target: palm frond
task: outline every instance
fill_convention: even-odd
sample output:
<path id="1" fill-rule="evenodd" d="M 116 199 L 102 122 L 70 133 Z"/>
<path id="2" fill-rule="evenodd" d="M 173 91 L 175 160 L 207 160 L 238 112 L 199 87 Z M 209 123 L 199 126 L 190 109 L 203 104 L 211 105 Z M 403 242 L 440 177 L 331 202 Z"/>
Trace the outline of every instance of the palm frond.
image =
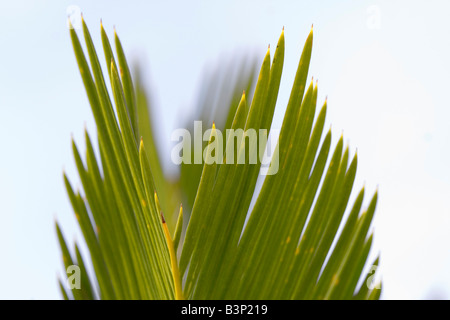
<path id="1" fill-rule="evenodd" d="M 331 299 L 379 299 L 381 290 L 366 286 L 369 275 L 364 274 L 373 238 L 370 229 L 377 201 L 377 192 L 371 199 L 367 209 L 363 209 L 365 191 L 363 187 L 344 220 L 357 169 L 357 155 L 351 155 L 341 136 L 335 148 L 331 151 L 331 129 L 324 134 L 327 101 L 317 110 L 318 84 L 307 83 L 313 38 L 312 29 L 308 36 L 302 53 L 271 165 L 279 164 L 278 172 L 265 178 L 255 204 L 249 212 L 261 166 L 261 159 L 252 165 L 248 160 L 251 155 L 264 152 L 266 144 L 248 150 L 245 136 L 238 139 L 233 156 L 247 160 L 242 164 L 205 164 L 195 168 L 183 164 L 180 181 L 171 182 L 165 179 L 156 151 L 147 99 L 138 77 L 136 89 L 118 35 L 114 35 L 118 66 L 105 31 L 101 25 L 101 35 L 113 99 L 109 95 L 97 55 L 84 19 L 83 30 L 89 61 L 89 65 L 75 30 L 70 30 L 74 51 L 97 126 L 98 143 L 101 159 L 96 158 L 92 142 L 86 132 L 86 165 L 73 142 L 74 154 L 83 189 L 75 192 L 64 174 L 67 191 L 89 251 L 95 275 L 90 280 L 78 248 L 71 255 L 58 225 L 57 230 L 65 266 L 77 264 L 82 272 L 82 289 L 67 291 L 61 286 L 63 297 L 77 299 Z M 281 81 L 285 47 L 283 30 L 272 61 L 269 49 L 263 60 L 252 98 L 248 94 L 248 89 L 252 87 L 252 71 L 243 72 L 231 90 L 214 90 L 215 94 L 225 93 L 228 103 L 213 115 L 219 118 L 220 129 L 213 122 L 210 141 L 205 144 L 206 154 L 210 156 L 217 129 L 270 130 Z M 183 215 L 183 207 L 171 225 L 167 225 L 161 208 L 174 208 L 167 194 L 193 188 L 187 214 Z M 199 109 L 205 120 L 210 97 Z M 236 95 L 246 88 L 247 94 Z M 367 281 L 358 287 L 361 278 Z M 162 207 L 158 198 L 164 198 Z"/>

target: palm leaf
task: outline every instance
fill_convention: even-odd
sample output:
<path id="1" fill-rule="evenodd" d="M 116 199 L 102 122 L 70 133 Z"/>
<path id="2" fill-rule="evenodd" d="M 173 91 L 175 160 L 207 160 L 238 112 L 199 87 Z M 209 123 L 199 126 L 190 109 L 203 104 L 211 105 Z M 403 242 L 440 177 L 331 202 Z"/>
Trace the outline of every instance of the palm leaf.
<path id="1" fill-rule="evenodd" d="M 250 208 L 262 162 L 252 164 L 248 161 L 252 155 L 265 151 L 265 143 L 256 148 L 247 148 L 245 135 L 237 139 L 233 155 L 224 150 L 224 156 L 248 160 L 243 164 L 207 164 L 196 166 L 183 164 L 179 181 L 168 181 L 164 175 L 157 155 L 147 97 L 138 77 L 135 88 L 122 46 L 115 33 L 118 67 L 105 30 L 100 28 L 113 100 L 109 95 L 97 55 L 84 19 L 83 30 L 90 65 L 87 60 L 75 30 L 70 30 L 74 51 L 97 126 L 100 159 L 96 158 L 93 145 L 86 131 L 86 165 L 73 142 L 74 154 L 83 189 L 75 192 L 64 175 L 67 191 L 88 248 L 94 271 L 91 282 L 80 253 L 76 246 L 76 258 L 72 257 L 59 228 L 57 228 L 65 265 L 78 264 L 82 271 L 83 285 L 81 291 L 67 292 L 60 281 L 63 297 L 77 299 L 316 299 L 379 299 L 381 290 L 366 287 L 368 279 L 364 273 L 372 243 L 371 225 L 377 201 L 377 192 L 371 199 L 367 208 L 363 209 L 365 190 L 361 189 L 353 205 L 349 205 L 357 168 L 357 155 L 351 155 L 341 136 L 336 146 L 331 150 L 332 129 L 324 133 L 327 102 L 317 109 L 318 83 L 307 83 L 313 38 L 312 29 L 308 36 L 302 53 L 271 166 L 280 165 L 276 174 L 266 176 L 254 206 Z M 207 158 L 211 153 L 218 129 L 270 129 L 278 95 L 284 60 L 284 30 L 281 34 L 272 62 L 269 49 L 262 63 L 252 98 L 248 93 L 252 85 L 253 68 L 238 68 L 240 72 L 234 86 L 210 90 L 227 101 L 209 115 L 207 107 L 213 97 L 205 98 L 199 106 L 198 117 L 206 122 L 210 116 L 221 128 L 212 123 L 211 138 L 205 145 Z M 162 210 L 176 211 L 170 195 L 184 193 L 188 199 L 187 215 L 180 206 L 179 216 L 167 225 Z M 248 94 L 237 94 L 246 88 Z M 367 280 L 358 286 L 361 279 Z M 348 217 L 344 218 L 348 206 Z"/>
<path id="2" fill-rule="evenodd" d="M 226 62 L 221 61 L 218 67 L 212 72 L 204 77 L 193 117 L 181 124 L 183 127 L 188 128 L 192 137 L 194 137 L 193 121 L 200 121 L 207 126 L 212 126 L 213 121 L 216 127 L 223 132 L 231 128 L 234 117 L 242 95 L 242 91 L 245 90 L 247 96 L 251 96 L 254 85 L 257 70 L 256 60 L 252 57 L 233 57 L 233 60 Z M 183 203 L 191 210 L 194 202 L 203 168 L 203 164 L 195 164 L 194 159 L 196 156 L 196 149 L 191 145 L 193 152 L 191 156 L 191 164 L 182 163 L 180 167 L 180 188 L 184 196 Z M 203 142 L 200 152 L 200 158 L 202 151 L 208 142 Z"/>

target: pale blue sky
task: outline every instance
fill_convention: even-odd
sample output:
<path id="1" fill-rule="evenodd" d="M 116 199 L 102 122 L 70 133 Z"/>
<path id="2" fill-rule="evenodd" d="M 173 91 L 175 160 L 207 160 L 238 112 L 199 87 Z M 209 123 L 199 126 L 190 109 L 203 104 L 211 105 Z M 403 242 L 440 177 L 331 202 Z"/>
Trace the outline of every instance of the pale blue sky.
<path id="1" fill-rule="evenodd" d="M 379 185 L 380 195 L 375 224 L 375 254 L 380 250 L 384 287 L 384 298 L 424 298 L 436 295 L 450 298 L 450 211 L 447 199 L 450 194 L 450 108 L 446 95 L 450 87 L 450 26 L 448 1 L 278 1 L 126 1 L 0 1 L 0 144 L 2 153 L 0 163 L 0 298 L 51 299 L 60 297 L 55 276 L 63 271 L 54 228 L 54 217 L 60 221 L 68 239 L 80 238 L 62 182 L 63 167 L 75 185 L 79 185 L 70 145 L 71 134 L 83 149 L 83 130 L 85 125 L 94 134 L 94 123 L 73 54 L 66 22 L 68 5 L 77 5 L 83 13 L 96 45 L 100 47 L 99 22 L 101 17 L 109 36 L 115 25 L 129 59 L 140 59 L 145 65 L 145 76 L 150 84 L 158 118 L 159 146 L 167 164 L 170 160 L 170 134 L 194 103 L 203 71 L 221 62 L 218 58 L 244 50 L 252 52 L 262 59 L 269 43 L 274 47 L 285 25 L 286 49 L 284 70 L 274 124 L 279 126 L 304 41 L 314 22 L 314 45 L 310 74 L 319 80 L 319 100 L 328 95 L 329 112 L 326 120 L 333 125 L 334 142 L 342 130 L 353 151 L 358 147 L 359 163 L 356 185 L 358 189 L 364 182 L 370 193 Z M 177 170 L 168 165 L 167 170 Z"/>

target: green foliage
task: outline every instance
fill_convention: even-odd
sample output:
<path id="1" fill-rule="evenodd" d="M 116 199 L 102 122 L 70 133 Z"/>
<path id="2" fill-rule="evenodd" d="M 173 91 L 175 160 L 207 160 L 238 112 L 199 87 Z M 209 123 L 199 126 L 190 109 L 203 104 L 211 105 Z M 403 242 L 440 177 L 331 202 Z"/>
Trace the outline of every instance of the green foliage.
<path id="1" fill-rule="evenodd" d="M 312 29 L 307 39 L 301 57 L 278 141 L 279 169 L 278 174 L 266 176 L 255 204 L 249 212 L 261 165 L 260 160 L 255 164 L 228 164 L 182 165 L 180 179 L 170 180 L 164 176 L 157 153 L 151 121 L 149 100 L 138 75 L 133 81 L 118 35 L 114 35 L 118 66 L 105 31 L 101 26 L 101 35 L 113 99 L 109 95 L 97 55 L 88 30 L 83 19 L 83 29 L 89 64 L 74 28 L 70 30 L 74 51 L 96 123 L 100 158 L 96 158 L 92 142 L 87 132 L 85 163 L 73 141 L 74 155 L 84 192 L 74 191 L 64 174 L 68 194 L 88 248 L 95 274 L 90 279 L 77 246 L 71 254 L 58 225 L 57 230 L 65 267 L 76 264 L 80 267 L 82 282 L 81 289 L 66 290 L 60 281 L 63 298 L 68 299 L 350 299 L 378 299 L 382 290 L 368 288 L 369 275 L 363 273 L 372 243 L 370 228 L 377 201 L 377 193 L 373 196 L 367 209 L 363 209 L 364 187 L 350 208 L 348 203 L 356 174 L 357 154 L 351 157 L 342 137 L 331 151 L 331 130 L 324 132 L 327 103 L 317 110 L 317 84 L 307 84 L 313 37 Z M 253 62 L 247 62 L 245 68 L 241 66 L 233 85 L 209 87 L 207 96 L 202 99 L 197 116 L 206 121 L 212 117 L 218 124 L 218 129 L 270 129 L 278 95 L 284 60 L 284 31 L 280 37 L 272 62 L 269 49 L 261 65 L 252 99 L 248 93 L 253 87 L 255 70 Z M 249 157 L 244 138 L 236 146 L 237 155 Z M 181 197 L 187 200 L 186 215 L 179 206 Z M 221 106 L 208 111 L 208 107 L 214 99 Z M 168 212 L 166 225 L 162 211 Z M 216 129 L 213 124 L 210 143 Z M 343 219 L 348 206 L 349 216 Z M 358 285 L 361 277 L 366 281 Z"/>

